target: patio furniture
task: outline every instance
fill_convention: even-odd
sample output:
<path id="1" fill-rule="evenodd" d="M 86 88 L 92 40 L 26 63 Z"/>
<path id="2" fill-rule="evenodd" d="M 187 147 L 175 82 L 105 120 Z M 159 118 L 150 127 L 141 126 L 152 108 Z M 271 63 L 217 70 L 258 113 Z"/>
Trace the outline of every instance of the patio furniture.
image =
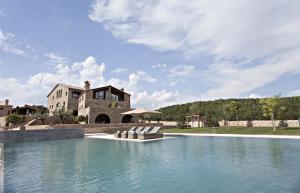
<path id="1" fill-rule="evenodd" d="M 115 133 L 115 138 L 128 138 L 128 132 L 131 131 L 133 131 L 137 128 L 135 127 L 131 127 L 129 130 L 129 131 L 123 131 L 122 133 L 119 131 L 116 132 L 118 133 Z"/>
<path id="2" fill-rule="evenodd" d="M 157 127 L 153 127 L 153 129 L 147 132 L 143 133 L 139 133 L 138 135 L 138 139 L 143 140 L 151 139 L 162 138 L 163 136 L 163 134 L 160 134 L 159 131 L 161 128 L 160 126 L 155 126 Z"/>
<path id="3" fill-rule="evenodd" d="M 139 127 L 134 131 L 128 132 L 128 139 L 137 139 L 137 134 L 139 133 L 145 128 L 143 127 Z M 149 130 L 148 127 L 145 127 L 146 128 L 145 129 Z"/>
<path id="4" fill-rule="evenodd" d="M 114 135 L 115 138 L 121 138 L 121 132 L 119 131 L 117 131 Z"/>

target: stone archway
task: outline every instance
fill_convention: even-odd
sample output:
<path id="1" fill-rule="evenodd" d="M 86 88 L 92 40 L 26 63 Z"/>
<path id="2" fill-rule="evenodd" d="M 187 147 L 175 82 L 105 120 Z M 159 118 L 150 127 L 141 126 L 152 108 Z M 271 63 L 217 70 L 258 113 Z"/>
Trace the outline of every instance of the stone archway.
<path id="1" fill-rule="evenodd" d="M 122 123 L 133 123 L 133 116 L 131 115 L 125 115 L 122 119 Z"/>
<path id="2" fill-rule="evenodd" d="M 104 114 L 101 114 L 97 116 L 95 120 L 96 125 L 97 124 L 110 123 L 110 119 L 108 115 Z"/>

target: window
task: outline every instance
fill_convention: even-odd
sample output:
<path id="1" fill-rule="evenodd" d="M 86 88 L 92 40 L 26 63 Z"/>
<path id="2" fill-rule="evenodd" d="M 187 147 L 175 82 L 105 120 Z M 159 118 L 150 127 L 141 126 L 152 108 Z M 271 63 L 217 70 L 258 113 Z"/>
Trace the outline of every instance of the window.
<path id="1" fill-rule="evenodd" d="M 114 101 L 118 101 L 118 95 L 112 94 L 111 97 L 112 100 Z"/>
<path id="2" fill-rule="evenodd" d="M 0 110 L 3 110 L 3 107 L 1 107 Z"/>
<path id="3" fill-rule="evenodd" d="M 72 98 L 79 98 L 79 97 L 81 93 L 79 92 L 72 92 Z"/>
<path id="4" fill-rule="evenodd" d="M 97 91 L 95 94 L 95 98 L 97 99 L 101 99 L 104 100 L 105 98 L 105 91 Z"/>
<path id="5" fill-rule="evenodd" d="M 123 108 L 123 105 L 121 105 L 117 106 L 121 109 Z"/>
<path id="6" fill-rule="evenodd" d="M 66 92 L 65 95 L 66 96 L 69 94 Z"/>

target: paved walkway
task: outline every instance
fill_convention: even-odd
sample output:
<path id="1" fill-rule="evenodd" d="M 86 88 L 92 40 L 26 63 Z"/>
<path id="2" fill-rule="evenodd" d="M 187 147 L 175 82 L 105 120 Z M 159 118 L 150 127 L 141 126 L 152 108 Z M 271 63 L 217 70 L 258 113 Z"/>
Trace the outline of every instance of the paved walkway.
<path id="1" fill-rule="evenodd" d="M 164 133 L 164 136 L 203 136 L 220 137 L 235 137 L 252 138 L 266 138 L 283 139 L 300 139 L 300 136 L 282 135 L 256 135 L 238 134 L 207 134 L 189 133 Z"/>
<path id="2" fill-rule="evenodd" d="M 115 138 L 113 134 L 99 133 L 94 133 L 92 134 L 85 134 L 85 137 L 90 138 L 105 139 L 109 140 L 124 141 L 142 142 L 157 141 L 167 139 L 174 138 L 174 136 L 172 137 L 166 137 L 154 139 L 143 140 L 135 139 L 129 139 Z"/>

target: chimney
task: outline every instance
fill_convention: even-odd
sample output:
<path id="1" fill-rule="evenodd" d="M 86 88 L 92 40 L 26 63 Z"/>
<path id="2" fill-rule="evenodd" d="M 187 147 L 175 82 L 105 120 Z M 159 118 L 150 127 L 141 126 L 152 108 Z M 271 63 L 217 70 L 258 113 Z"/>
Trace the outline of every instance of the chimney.
<path id="1" fill-rule="evenodd" d="M 89 81 L 85 81 L 84 84 L 84 88 L 85 90 L 89 90 L 90 89 L 90 85 Z"/>
<path id="2" fill-rule="evenodd" d="M 5 104 L 6 106 L 9 105 L 9 100 L 7 99 L 5 99 Z"/>
<path id="3" fill-rule="evenodd" d="M 124 88 L 119 89 L 124 92 Z"/>

